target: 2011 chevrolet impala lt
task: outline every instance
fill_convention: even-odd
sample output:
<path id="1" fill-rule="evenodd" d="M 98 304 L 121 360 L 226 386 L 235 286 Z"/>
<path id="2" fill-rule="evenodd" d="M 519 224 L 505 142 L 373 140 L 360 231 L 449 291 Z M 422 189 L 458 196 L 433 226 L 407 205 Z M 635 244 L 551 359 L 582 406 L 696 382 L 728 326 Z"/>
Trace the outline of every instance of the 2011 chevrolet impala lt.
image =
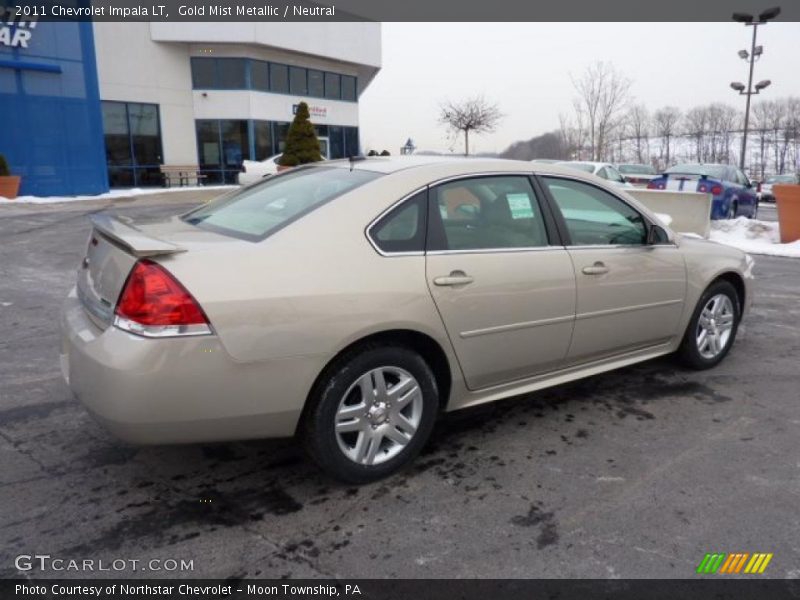
<path id="1" fill-rule="evenodd" d="M 385 476 L 411 460 L 428 440 L 437 414 L 529 392 L 674 352 L 693 368 L 712 368 L 729 352 L 750 299 L 752 260 L 738 250 L 672 233 L 632 197 L 594 176 L 558 166 L 495 160 L 423 160 L 409 157 L 332 162 L 294 169 L 173 218 L 136 222 L 95 214 L 86 255 L 64 309 L 62 367 L 70 387 L 93 415 L 119 437 L 136 443 L 174 443 L 298 435 L 321 466 L 340 479 L 360 483 Z"/>

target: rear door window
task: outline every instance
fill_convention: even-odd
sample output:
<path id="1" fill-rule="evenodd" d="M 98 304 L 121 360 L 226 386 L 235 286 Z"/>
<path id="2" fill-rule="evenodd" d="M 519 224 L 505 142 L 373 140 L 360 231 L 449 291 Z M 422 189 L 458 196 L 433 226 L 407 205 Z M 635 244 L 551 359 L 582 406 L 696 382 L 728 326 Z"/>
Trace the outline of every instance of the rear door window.
<path id="1" fill-rule="evenodd" d="M 428 250 L 481 250 L 511 248 L 528 248 L 548 245 L 548 238 L 539 203 L 529 179 L 524 176 L 486 176 L 454 181 L 440 185 L 432 189 L 430 218 L 431 228 L 428 239 Z"/>

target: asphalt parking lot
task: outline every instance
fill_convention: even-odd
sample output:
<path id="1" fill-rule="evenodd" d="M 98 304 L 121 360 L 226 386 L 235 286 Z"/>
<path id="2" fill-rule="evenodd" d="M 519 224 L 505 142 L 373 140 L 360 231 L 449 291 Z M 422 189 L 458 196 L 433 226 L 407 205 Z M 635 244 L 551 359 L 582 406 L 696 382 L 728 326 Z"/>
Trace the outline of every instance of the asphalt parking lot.
<path id="1" fill-rule="evenodd" d="M 467 577 L 690 578 L 706 552 L 774 552 L 767 577 L 800 577 L 800 301 L 800 260 L 757 257 L 754 307 L 730 356 L 716 369 L 700 373 L 683 370 L 666 358 L 443 419 L 425 453 L 408 470 L 379 483 L 359 488 L 342 486 L 324 477 L 290 440 L 140 449 L 115 441 L 87 416 L 62 381 L 58 363 L 60 302 L 69 290 L 88 235 L 87 212 L 105 207 L 100 203 L 43 207 L 0 207 L 0 576 L 15 576 L 14 558 L 21 554 L 45 554 L 66 559 L 193 560 L 194 570 L 178 574 L 187 577 Z M 173 196 L 168 202 L 156 198 L 116 204 L 117 212 L 132 215 L 174 214 L 189 205 Z M 165 573 L 128 570 L 90 575 L 154 577 Z M 28 572 L 32 577 L 88 575 L 73 572 Z"/>

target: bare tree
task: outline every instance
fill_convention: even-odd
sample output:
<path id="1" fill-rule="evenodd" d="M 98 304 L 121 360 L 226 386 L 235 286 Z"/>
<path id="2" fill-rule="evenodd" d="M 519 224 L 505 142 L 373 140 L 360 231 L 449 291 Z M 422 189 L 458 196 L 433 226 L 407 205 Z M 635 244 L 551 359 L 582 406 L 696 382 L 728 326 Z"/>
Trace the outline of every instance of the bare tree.
<path id="1" fill-rule="evenodd" d="M 469 156 L 469 139 L 470 133 L 478 134 L 494 132 L 503 116 L 497 105 L 486 101 L 483 96 L 477 96 L 460 102 L 446 101 L 441 104 L 440 109 L 439 123 L 447 126 L 450 132 L 454 136 L 454 140 L 463 133 L 465 140 L 465 155 Z"/>
<path id="2" fill-rule="evenodd" d="M 615 70 L 612 65 L 602 62 L 597 62 L 587 68 L 579 79 L 573 79 L 573 85 L 577 93 L 574 104 L 578 119 L 585 118 L 586 128 L 592 161 L 602 160 L 615 128 L 619 125 L 621 116 L 627 106 L 630 97 L 629 93 L 631 82 Z"/>
<path id="3" fill-rule="evenodd" d="M 649 159 L 649 146 L 650 116 L 646 107 L 642 104 L 635 104 L 628 112 L 627 118 L 628 126 L 631 136 L 635 144 L 636 157 L 637 163 L 646 163 Z"/>
<path id="4" fill-rule="evenodd" d="M 770 125 L 769 123 L 770 101 L 761 101 L 753 105 L 752 112 L 752 129 L 758 137 L 759 141 L 759 170 L 761 179 L 764 179 L 768 158 L 766 149 L 769 139 L 769 133 Z"/>
<path id="5" fill-rule="evenodd" d="M 704 162 L 705 153 L 704 155 L 705 137 L 707 132 L 708 116 L 707 109 L 703 106 L 691 108 L 686 114 L 683 127 L 686 135 L 692 139 L 694 143 L 694 157 L 697 162 Z"/>
<path id="6" fill-rule="evenodd" d="M 681 118 L 681 111 L 676 107 L 667 106 L 656 111 L 653 116 L 653 124 L 657 135 L 663 140 L 662 145 L 662 155 L 664 155 L 665 167 L 669 167 L 671 162 L 670 152 L 671 148 L 670 146 L 671 140 L 677 133 L 677 129 Z"/>

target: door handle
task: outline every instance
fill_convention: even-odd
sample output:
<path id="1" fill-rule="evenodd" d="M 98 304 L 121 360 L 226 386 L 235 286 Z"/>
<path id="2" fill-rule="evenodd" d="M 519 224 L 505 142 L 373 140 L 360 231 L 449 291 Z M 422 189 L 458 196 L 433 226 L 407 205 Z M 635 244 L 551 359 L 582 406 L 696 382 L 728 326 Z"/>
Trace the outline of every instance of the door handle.
<path id="1" fill-rule="evenodd" d="M 434 278 L 433 281 L 434 285 L 441 286 L 456 286 L 469 284 L 473 282 L 474 278 L 465 274 L 463 271 L 457 270 L 451 272 L 449 276 L 442 276 Z"/>
<path id="2" fill-rule="evenodd" d="M 604 262 L 598 261 L 593 264 L 595 265 L 583 267 L 582 272 L 587 275 L 600 275 L 605 274 L 609 272 L 609 268 L 605 266 Z"/>

